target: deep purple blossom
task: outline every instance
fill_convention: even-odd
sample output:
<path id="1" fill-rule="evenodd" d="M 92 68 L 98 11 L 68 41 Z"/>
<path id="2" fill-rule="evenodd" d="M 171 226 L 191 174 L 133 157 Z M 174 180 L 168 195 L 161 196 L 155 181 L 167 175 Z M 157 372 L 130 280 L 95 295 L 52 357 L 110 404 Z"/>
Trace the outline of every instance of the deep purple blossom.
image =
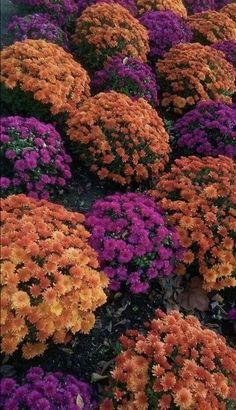
<path id="1" fill-rule="evenodd" d="M 135 0 L 75 0 L 76 3 L 78 7 L 78 15 L 82 15 L 81 14 L 86 8 L 90 6 L 101 2 L 106 3 L 117 3 L 128 10 L 133 16 L 136 16 L 138 12 Z"/>
<path id="2" fill-rule="evenodd" d="M 234 1 L 230 0 L 215 0 L 215 4 L 216 10 L 219 10 L 226 5 L 231 3 Z"/>
<path id="3" fill-rule="evenodd" d="M 215 0 L 184 0 L 184 4 L 187 9 L 189 15 L 197 13 L 204 11 L 211 10 L 215 10 L 216 6 Z"/>
<path id="4" fill-rule="evenodd" d="M 43 13 L 34 13 L 36 14 L 27 15 L 23 17 L 15 16 L 12 18 L 8 26 L 8 30 L 13 38 L 13 42 L 18 41 L 22 41 L 28 39 L 43 39 L 49 42 L 57 44 L 62 47 L 67 51 L 71 50 L 70 49 L 69 40 L 66 33 L 52 20 L 49 14 Z"/>
<path id="5" fill-rule="evenodd" d="M 52 125 L 43 123 L 34 118 L 25 118 L 16 116 L 14 117 L 5 117 L 1 119 L 1 135 L 9 137 L 6 143 L 1 138 L 0 149 L 2 163 L 2 169 L 1 188 L 4 196 L 15 193 L 27 192 L 32 197 L 45 199 L 49 199 L 49 193 L 53 193 L 60 186 L 65 186 L 67 180 L 71 178 L 70 164 L 71 159 L 65 152 L 63 142 L 59 134 Z M 55 163 L 59 156 L 61 167 L 59 169 Z M 53 153 L 49 148 L 54 147 Z"/>
<path id="6" fill-rule="evenodd" d="M 236 71 L 236 41 L 230 40 L 225 40 L 227 41 L 222 41 L 215 43 L 212 45 L 210 46 L 212 47 L 223 52 L 227 61 L 231 63 Z"/>
<path id="7" fill-rule="evenodd" d="M 189 155 L 212 156 L 224 155 L 236 160 L 236 107 L 227 105 L 222 102 L 213 102 L 199 102 L 196 106 L 196 108 L 187 113 L 175 123 L 174 129 L 177 139 L 177 147 L 180 149 L 181 155 Z"/>
<path id="8" fill-rule="evenodd" d="M 138 293 L 145 292 L 149 289 L 151 280 L 160 276 L 173 274 L 176 259 L 182 260 L 183 250 L 179 243 L 178 235 L 173 229 L 168 226 L 162 211 L 158 206 L 153 199 L 138 193 L 129 193 L 127 194 L 115 194 L 96 201 L 93 205 L 92 210 L 86 216 L 86 226 L 91 232 L 90 243 L 98 253 L 101 265 L 101 267 L 110 279 L 110 289 L 115 291 L 119 289 L 122 284 L 126 284 L 133 293 Z"/>
<path id="9" fill-rule="evenodd" d="M 13 378 L 3 378 L 0 382 L 0 389 L 1 393 L 0 402 L 0 406 L 2 410 L 9 410 L 23 408 L 27 410 L 33 409 L 38 410 L 86 410 L 97 409 L 97 404 L 92 397 L 92 389 L 89 384 L 79 381 L 75 377 L 68 375 L 64 375 L 58 372 L 50 375 L 44 374 L 41 368 L 30 368 L 26 375 L 25 380 L 21 386 L 17 385 Z M 76 403 L 76 400 L 79 395 L 83 407 L 79 407 Z"/>
<path id="10" fill-rule="evenodd" d="M 165 53 L 170 50 L 170 48 L 177 46 L 180 43 L 186 43 L 191 41 L 192 36 L 192 32 L 188 24 L 181 17 L 170 11 L 148 11 L 143 14 L 139 20 L 142 25 L 148 30 L 149 37 L 150 53 L 150 58 L 160 58 L 164 57 Z"/>
<path id="11" fill-rule="evenodd" d="M 133 99 L 137 99 L 142 97 L 148 101 L 154 107 L 158 105 L 158 97 L 159 87 L 156 82 L 155 76 L 150 67 L 146 64 L 138 61 L 132 57 L 121 58 L 120 56 L 108 59 L 103 68 L 95 73 L 92 80 L 91 86 L 95 93 L 113 90 L 127 95 Z"/>

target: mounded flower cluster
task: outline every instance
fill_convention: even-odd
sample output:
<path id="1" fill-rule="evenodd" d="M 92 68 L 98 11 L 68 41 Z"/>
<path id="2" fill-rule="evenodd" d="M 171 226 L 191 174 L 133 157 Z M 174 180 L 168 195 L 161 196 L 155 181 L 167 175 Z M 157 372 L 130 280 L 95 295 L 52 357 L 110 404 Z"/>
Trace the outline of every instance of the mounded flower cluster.
<path id="1" fill-rule="evenodd" d="M 177 147 L 179 148 L 182 155 L 198 155 L 203 156 L 207 155 L 212 156 L 224 155 L 236 160 L 236 106 L 228 106 L 221 102 L 199 102 L 196 106 L 196 108 L 187 113 L 176 122 L 174 128 L 177 138 Z"/>
<path id="2" fill-rule="evenodd" d="M 20 5 L 24 7 L 28 13 L 27 14 L 36 12 L 43 13 L 47 13 L 61 26 L 70 25 L 76 17 L 77 13 L 77 8 L 76 1 L 72 0 L 13 0 L 14 4 Z"/>
<path id="3" fill-rule="evenodd" d="M 123 350 L 116 358 L 115 367 L 111 374 L 111 385 L 110 390 L 111 399 L 105 399 L 99 410 L 131 409 L 136 410 L 158 409 L 163 410 L 171 409 L 190 410 L 209 410 L 234 408 L 236 404 L 236 350 L 226 345 L 225 339 L 211 330 L 202 328 L 200 322 L 193 316 L 182 317 L 180 313 L 176 311 L 166 314 L 157 309 L 156 318 L 150 324 L 144 334 L 134 330 L 127 331 L 126 336 L 121 336 L 120 340 Z"/>
<path id="4" fill-rule="evenodd" d="M 70 49 L 69 40 L 65 31 L 64 31 L 51 19 L 49 14 L 43 13 L 37 13 L 29 15 L 23 17 L 15 16 L 12 18 L 8 26 L 8 30 L 13 38 L 13 42 L 18 41 L 22 41 L 28 39 L 43 39 L 49 42 L 54 43 L 62 47 L 67 51 L 71 50 Z"/>
<path id="5" fill-rule="evenodd" d="M 235 271 L 236 261 L 236 244 L 235 240 L 236 220 L 235 206 L 236 202 L 236 166 L 230 158 L 223 156 L 214 158 L 209 156 L 201 158 L 192 156 L 178 158 L 171 167 L 171 171 L 160 178 L 154 190 L 149 192 L 163 208 L 169 224 L 175 227 L 180 236 L 181 245 L 188 248 L 184 255 L 183 262 L 176 268 L 176 273 L 183 274 L 187 271 L 198 273 L 203 277 L 203 287 L 208 291 L 236 285 Z"/>
<path id="6" fill-rule="evenodd" d="M 138 20 L 131 15 L 128 10 L 118 4 L 99 3 L 85 9 L 80 17 L 76 21 L 76 25 L 75 32 L 72 37 L 73 42 L 77 48 L 77 55 L 85 65 L 91 69 L 100 69 L 106 61 L 108 57 L 121 56 L 131 56 L 143 62 L 146 62 L 149 50 L 148 39 L 148 34 L 145 28 L 140 24 Z"/>
<path id="7" fill-rule="evenodd" d="M 110 289 L 115 290 L 119 290 L 122 284 L 126 284 L 133 293 L 139 293 L 146 292 L 150 287 L 151 281 L 159 276 L 168 276 L 172 274 L 174 269 L 176 259 L 181 260 L 183 254 L 183 250 L 180 246 L 178 236 L 173 228 L 168 227 L 165 219 L 160 208 L 156 205 L 154 200 L 142 194 L 136 193 L 128 193 L 126 194 L 117 194 L 109 196 L 95 202 L 91 211 L 87 215 L 86 222 L 86 226 L 91 233 L 90 244 L 98 253 L 101 267 L 110 279 Z"/>
<path id="8" fill-rule="evenodd" d="M 215 0 L 184 0 L 184 4 L 187 9 L 188 14 L 190 15 L 204 11 L 209 10 L 214 10 L 216 6 L 215 4 Z"/>
<path id="9" fill-rule="evenodd" d="M 184 5 L 182 0 L 136 0 L 137 5 L 138 9 L 139 15 L 142 15 L 144 12 L 152 10 L 161 11 L 171 11 L 179 15 L 184 18 L 188 17 L 187 16 L 187 11 Z"/>
<path id="10" fill-rule="evenodd" d="M 67 113 L 76 109 L 80 103 L 84 101 L 90 94 L 90 81 L 86 72 L 79 63 L 75 62 L 70 54 L 66 52 L 56 44 L 48 43 L 43 40 L 32 40 L 30 39 L 23 42 L 17 42 L 10 46 L 3 49 L 1 53 L 1 61 L 2 67 L 1 78 L 2 88 L 1 97 L 3 102 L 11 106 L 11 110 L 16 113 L 29 115 L 32 111 L 32 104 L 35 101 L 40 103 L 36 110 L 35 117 L 41 117 L 40 107 L 44 105 L 54 115 L 60 113 Z"/>
<path id="11" fill-rule="evenodd" d="M 174 47 L 180 43 L 185 43 L 191 41 L 192 35 L 191 29 L 187 23 L 178 15 L 170 11 L 158 12 L 160 11 L 146 11 L 141 17 L 139 21 L 148 31 L 149 37 L 150 52 L 149 54 L 151 58 L 158 58 L 163 57 L 166 52 L 171 48 Z"/>
<path id="12" fill-rule="evenodd" d="M 78 15 L 82 15 L 80 14 L 88 7 L 94 4 L 101 3 L 116 3 L 127 9 L 133 16 L 136 16 L 138 12 L 135 0 L 75 0 L 78 8 Z"/>
<path id="13" fill-rule="evenodd" d="M 236 70 L 236 41 L 232 41 L 231 40 L 227 41 L 221 41 L 213 44 L 212 47 L 223 52 L 225 57 L 228 62 L 232 64 L 235 70 Z"/>
<path id="14" fill-rule="evenodd" d="M 18 193 L 27 192 L 30 197 L 48 199 L 51 193 L 64 186 L 71 177 L 70 167 L 71 157 L 66 154 L 61 137 L 52 125 L 43 123 L 34 118 L 26 118 L 16 116 L 1 118 L 0 133 L 0 153 L 2 170 L 0 180 L 0 186 L 3 196 Z"/>
<path id="15" fill-rule="evenodd" d="M 92 398 L 92 390 L 89 384 L 83 382 L 70 375 L 65 375 L 61 372 L 45 373 L 41 367 L 31 367 L 27 372 L 24 380 L 20 386 L 14 378 L 4 377 L 0 382 L 0 389 L 1 393 L 0 404 L 2 410 L 9 410 L 21 408 L 28 410 L 32 409 L 53 410 L 88 410 L 97 408 L 97 404 Z"/>
<path id="16" fill-rule="evenodd" d="M 95 319 L 93 312 L 107 300 L 103 288 L 108 285 L 106 276 L 98 270 L 97 254 L 88 244 L 89 233 L 83 227 L 84 216 L 78 213 L 69 212 L 59 205 L 48 202 L 44 200 L 38 201 L 22 195 L 12 195 L 1 201 L 1 213 L 2 229 L 1 233 L 2 249 L 1 255 L 2 263 L 1 269 L 2 277 L 1 302 L 1 324 L 2 352 L 9 355 L 20 349 L 24 358 L 29 359 L 44 353 L 47 347 L 47 342 L 66 343 L 72 334 L 79 332 L 88 333 L 94 325 Z"/>
<path id="17" fill-rule="evenodd" d="M 79 153 L 81 158 L 90 169 L 90 171 L 95 172 L 100 179 L 106 179 L 111 180 L 122 185 L 141 182 L 150 178 L 155 178 L 164 168 L 169 158 L 169 136 L 165 130 L 163 122 L 154 109 L 142 98 L 136 101 L 132 101 L 128 96 L 111 91 L 107 93 L 102 93 L 90 98 L 82 105 L 80 109 L 73 113 L 68 121 L 68 135 L 70 140 L 74 142 L 74 151 Z"/>
<path id="18" fill-rule="evenodd" d="M 103 91 L 109 91 L 113 90 L 126 95 L 135 100 L 142 97 L 150 103 L 155 108 L 158 104 L 158 97 L 159 87 L 156 81 L 155 75 L 147 64 L 140 62 L 132 57 L 128 57 L 124 58 L 120 57 L 109 58 L 105 64 L 103 69 L 95 72 L 91 85 L 92 90 L 96 93 Z"/>
<path id="19" fill-rule="evenodd" d="M 220 11 L 225 14 L 230 18 L 236 23 L 236 4 L 234 3 L 230 3 L 223 7 Z"/>
<path id="20" fill-rule="evenodd" d="M 225 60 L 223 53 L 208 46 L 204 46 L 198 43 L 192 44 L 180 44 L 166 53 L 164 59 L 157 62 L 156 66 L 159 78 L 163 86 L 163 91 L 161 105 L 168 108 L 178 114 L 182 114 L 183 112 L 193 108 L 198 101 L 217 100 L 221 100 L 230 104 L 232 101 L 232 95 L 236 92 L 235 80 L 236 76 L 232 65 Z"/>
<path id="21" fill-rule="evenodd" d="M 193 33 L 193 37 L 192 41 L 200 43 L 204 45 L 208 45 L 212 44 L 221 40 L 236 40 L 236 25 L 234 21 L 224 13 L 222 13 L 215 11 L 205 11 L 188 17 L 187 21 Z"/>

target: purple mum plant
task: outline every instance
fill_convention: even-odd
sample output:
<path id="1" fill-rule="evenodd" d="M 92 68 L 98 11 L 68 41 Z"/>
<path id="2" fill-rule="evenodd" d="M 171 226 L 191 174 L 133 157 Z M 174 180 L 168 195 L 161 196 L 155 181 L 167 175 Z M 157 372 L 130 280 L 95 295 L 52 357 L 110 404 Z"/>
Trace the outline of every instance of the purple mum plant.
<path id="1" fill-rule="evenodd" d="M 48 199 L 51 193 L 55 192 L 59 188 L 61 189 L 71 177 L 70 167 L 71 157 L 65 153 L 63 142 L 59 134 L 52 125 L 43 123 L 34 118 L 25 118 L 17 116 L 1 118 L 0 133 L 0 152 L 2 167 L 2 176 L 0 179 L 0 186 L 3 196 L 20 193 L 28 193 L 29 196 L 35 198 Z"/>
<path id="2" fill-rule="evenodd" d="M 91 211 L 87 215 L 86 222 L 86 226 L 91 232 L 90 243 L 98 253 L 101 265 L 101 267 L 108 276 L 110 280 L 110 289 L 114 291 L 119 290 L 122 284 L 126 284 L 132 293 L 142 293 L 147 291 L 150 287 L 150 282 L 159 276 L 170 275 L 173 273 L 176 259 L 181 260 L 183 254 L 183 250 L 180 245 L 178 235 L 174 229 L 169 227 L 162 212 L 153 199 L 138 193 L 128 193 L 126 194 L 117 194 L 109 196 L 95 202 Z"/>
<path id="3" fill-rule="evenodd" d="M 174 130 L 177 137 L 177 146 L 181 151 L 181 155 L 187 155 L 214 156 L 222 155 L 227 156 L 233 159 L 236 159 L 236 106 L 228 106 L 221 102 L 199 102 L 196 106 L 196 108 L 187 113 L 175 123 Z"/>
<path id="4" fill-rule="evenodd" d="M 78 7 L 78 15 L 82 15 L 81 14 L 86 8 L 90 6 L 101 2 L 106 3 L 116 3 L 122 6 L 128 10 L 133 16 L 136 16 L 138 12 L 138 11 L 135 0 L 75 0 L 76 3 Z"/>
<path id="5" fill-rule="evenodd" d="M 103 91 L 109 91 L 113 90 L 127 95 L 135 100 L 142 97 L 148 101 L 154 107 L 158 105 L 158 94 L 159 88 L 157 85 L 155 76 L 150 67 L 146 64 L 138 61 L 131 57 L 122 58 L 120 57 L 109 58 L 105 64 L 103 69 L 95 72 L 91 85 L 92 88 L 96 94 Z"/>
<path id="6" fill-rule="evenodd" d="M 22 6 L 26 14 L 31 13 L 47 13 L 61 26 L 70 25 L 76 17 L 78 13 L 78 8 L 74 0 L 13 0 L 13 3 L 17 4 Z"/>
<path id="7" fill-rule="evenodd" d="M 143 14 L 139 20 L 142 25 L 147 29 L 149 36 L 150 53 L 149 54 L 151 58 L 160 58 L 164 57 L 165 53 L 170 50 L 170 48 L 177 46 L 180 43 L 186 43 L 191 41 L 192 36 L 192 32 L 188 24 L 181 17 L 170 11 L 148 11 Z"/>
<path id="8" fill-rule="evenodd" d="M 0 406 L 2 410 L 15 410 L 19 409 L 32 410 L 86 410 L 97 409 L 97 404 L 92 398 L 92 390 L 89 384 L 80 381 L 71 375 L 64 375 L 60 372 L 58 372 L 47 374 L 39 367 L 31 367 L 27 373 L 24 382 L 20 385 L 18 385 L 14 378 L 3 378 L 0 382 L 0 390 L 1 394 L 0 399 Z"/>
<path id="9" fill-rule="evenodd" d="M 52 20 L 49 14 L 43 13 L 37 13 L 29 15 L 23 17 L 15 16 L 12 18 L 8 26 L 8 31 L 12 34 L 13 42 L 18 41 L 22 41 L 28 39 L 43 39 L 49 42 L 57 44 L 62 47 L 67 51 L 70 51 L 69 40 L 66 33 Z"/>
<path id="10" fill-rule="evenodd" d="M 219 10 L 226 5 L 232 3 L 234 3 L 234 0 L 215 0 L 216 10 Z"/>
<path id="11" fill-rule="evenodd" d="M 227 314 L 227 319 L 231 321 L 233 325 L 233 329 L 235 336 L 236 334 L 236 308 L 233 308 L 229 310 Z"/>
<path id="12" fill-rule="evenodd" d="M 223 52 L 225 56 L 226 60 L 232 64 L 235 70 L 236 70 L 236 42 L 232 40 L 227 40 L 229 41 L 221 41 L 216 43 L 211 46 L 212 47 Z"/>
<path id="13" fill-rule="evenodd" d="M 210 10 L 214 10 L 216 7 L 215 0 L 184 0 L 184 4 L 187 9 L 189 15 L 197 13 L 204 11 Z"/>

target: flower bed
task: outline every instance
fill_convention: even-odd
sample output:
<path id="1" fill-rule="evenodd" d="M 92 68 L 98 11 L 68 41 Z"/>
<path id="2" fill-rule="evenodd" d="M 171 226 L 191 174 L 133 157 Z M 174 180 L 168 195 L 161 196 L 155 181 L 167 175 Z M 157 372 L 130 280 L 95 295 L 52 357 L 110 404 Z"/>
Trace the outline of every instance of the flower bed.
<path id="1" fill-rule="evenodd" d="M 66 210 L 61 206 L 44 201 L 38 201 L 22 195 L 13 195 L 3 200 L 1 205 L 2 237 L 2 257 L 1 324 L 2 352 L 9 355 L 20 349 L 24 358 L 29 359 L 43 354 L 47 347 L 48 342 L 65 343 L 77 332 L 88 333 L 94 325 L 95 319 L 93 312 L 107 300 L 103 289 L 107 284 L 107 280 L 104 274 L 98 271 L 97 253 L 88 245 L 89 234 L 83 226 L 84 216 L 78 213 L 72 213 Z"/>

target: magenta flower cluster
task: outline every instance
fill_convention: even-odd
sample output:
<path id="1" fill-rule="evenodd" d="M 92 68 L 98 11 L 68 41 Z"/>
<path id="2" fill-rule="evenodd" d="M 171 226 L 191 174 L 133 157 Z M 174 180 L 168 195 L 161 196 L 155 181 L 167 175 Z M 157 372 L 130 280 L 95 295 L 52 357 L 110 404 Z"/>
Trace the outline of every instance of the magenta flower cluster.
<path id="1" fill-rule="evenodd" d="M 154 107 L 158 105 L 158 96 L 159 88 L 156 82 L 155 76 L 148 64 L 142 63 L 131 57 L 122 58 L 120 57 L 109 58 L 105 64 L 103 69 L 95 72 L 91 84 L 92 89 L 96 93 L 113 90 L 127 95 L 135 100 L 142 97 L 148 101 Z"/>
<path id="2" fill-rule="evenodd" d="M 36 14 L 27 15 L 23 17 L 15 16 L 12 18 L 8 26 L 9 33 L 13 36 L 13 42 L 18 41 L 22 41 L 28 39 L 43 39 L 49 42 L 57 44 L 62 47 L 67 51 L 70 51 L 69 40 L 66 33 L 57 25 L 55 21 L 51 20 L 50 15 L 45 13 L 34 13 Z"/>
<path id="3" fill-rule="evenodd" d="M 184 4 L 187 9 L 189 15 L 197 13 L 204 11 L 210 10 L 214 10 L 216 7 L 216 5 L 215 0 L 184 0 Z"/>
<path id="4" fill-rule="evenodd" d="M 226 5 L 232 3 L 234 3 L 234 0 L 215 0 L 215 4 L 216 10 L 219 10 Z"/>
<path id="5" fill-rule="evenodd" d="M 138 12 L 135 0 L 75 0 L 77 4 L 78 8 L 78 15 L 82 15 L 81 14 L 86 8 L 95 4 L 103 2 L 104 3 L 117 3 L 128 10 L 133 16 L 136 16 Z"/>
<path id="6" fill-rule="evenodd" d="M 171 275 L 174 269 L 176 259 L 181 260 L 183 254 L 183 250 L 179 243 L 179 238 L 175 230 L 169 227 L 163 214 L 161 209 L 156 205 L 154 200 L 142 194 L 136 193 L 128 193 L 126 194 L 115 194 L 96 201 L 93 205 L 91 212 L 88 213 L 86 219 L 86 226 L 91 233 L 90 242 L 92 246 L 98 253 L 101 265 L 101 267 L 108 276 L 110 280 L 110 289 L 115 291 L 120 289 L 122 284 L 126 284 L 133 293 L 139 293 L 146 292 L 150 287 L 150 281 L 160 276 Z"/>
<path id="7" fill-rule="evenodd" d="M 71 157 L 66 154 L 61 137 L 52 125 L 43 123 L 34 118 L 25 118 L 17 116 L 5 117 L 1 119 L 0 132 L 0 151 L 2 167 L 2 171 L 0 181 L 0 187 L 4 196 L 9 194 L 25 192 L 31 197 L 35 198 L 48 199 L 51 193 L 65 185 L 67 180 L 71 178 L 70 165 L 71 161 Z"/>
<path id="8" fill-rule="evenodd" d="M 149 35 L 150 55 L 151 58 L 160 58 L 164 56 L 167 51 L 171 48 L 181 43 L 186 43 L 191 41 L 192 37 L 192 32 L 188 24 L 181 17 L 170 11 L 147 11 L 141 16 L 139 20 L 142 25 L 147 29 Z"/>
<path id="9" fill-rule="evenodd" d="M 38 12 L 47 13 L 61 26 L 69 24 L 76 18 L 77 14 L 77 6 L 74 0 L 13 0 L 13 3 L 21 5 L 25 7 L 27 11 L 29 11 L 32 13 Z"/>
<path id="10" fill-rule="evenodd" d="M 31 410 L 87 410 L 96 409 L 97 405 L 92 398 L 92 390 L 89 384 L 80 381 L 71 375 L 63 375 L 63 373 L 59 372 L 48 374 L 44 373 L 43 369 L 39 367 L 31 367 L 28 371 L 25 377 L 25 381 L 20 385 L 17 384 L 14 378 L 3 378 L 0 382 L 0 389 L 1 393 L 0 400 L 0 408 L 3 410 L 16 410 L 20 409 Z M 76 404 L 76 400 L 79 396 L 78 404 Z"/>
<path id="11" fill-rule="evenodd" d="M 210 47 L 212 47 L 223 52 L 227 61 L 231 63 L 236 71 L 236 41 L 230 40 L 226 40 L 228 41 L 222 41 L 215 43 Z"/>
<path id="12" fill-rule="evenodd" d="M 217 101 L 215 102 L 199 102 L 196 106 L 196 108 L 187 113 L 175 123 L 174 129 L 177 139 L 177 147 L 179 147 L 182 155 L 189 155 L 212 156 L 224 155 L 234 159 L 236 159 L 236 106 L 226 106 L 223 102 Z"/>

